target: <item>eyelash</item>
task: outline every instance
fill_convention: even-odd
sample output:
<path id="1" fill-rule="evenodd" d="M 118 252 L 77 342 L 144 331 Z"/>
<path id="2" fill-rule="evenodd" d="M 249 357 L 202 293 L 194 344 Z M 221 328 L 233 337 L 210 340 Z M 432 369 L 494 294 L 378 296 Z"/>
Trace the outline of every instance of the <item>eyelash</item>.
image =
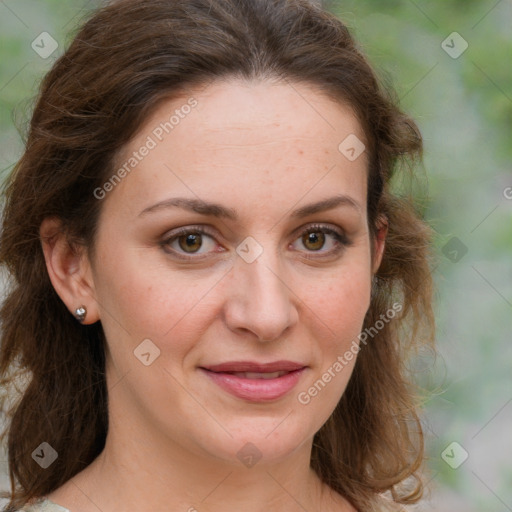
<path id="1" fill-rule="evenodd" d="M 320 224 L 315 224 L 308 227 L 299 233 L 299 237 L 294 240 L 295 241 L 305 235 L 311 233 L 316 233 L 320 232 L 326 234 L 332 235 L 337 243 L 336 247 L 329 251 L 308 251 L 313 253 L 322 254 L 322 256 L 305 256 L 306 259 L 317 259 L 335 255 L 342 251 L 345 248 L 353 244 L 343 232 L 334 229 Z M 212 238 L 216 237 L 210 230 L 200 226 L 190 226 L 185 228 L 180 228 L 160 242 L 160 245 L 165 252 L 173 255 L 179 259 L 189 261 L 205 259 L 205 256 L 186 256 L 173 249 L 169 249 L 169 244 L 183 236 L 191 234 L 206 235 Z"/>

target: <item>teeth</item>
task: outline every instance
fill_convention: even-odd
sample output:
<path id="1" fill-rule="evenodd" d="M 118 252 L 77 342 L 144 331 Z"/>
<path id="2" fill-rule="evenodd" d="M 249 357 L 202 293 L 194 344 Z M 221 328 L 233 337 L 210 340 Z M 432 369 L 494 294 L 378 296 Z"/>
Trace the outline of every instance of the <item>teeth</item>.
<path id="1" fill-rule="evenodd" d="M 251 379 L 274 379 L 286 374 L 290 372 L 284 371 L 277 371 L 279 372 L 268 373 L 246 372 L 232 372 L 232 375 L 242 378 Z"/>

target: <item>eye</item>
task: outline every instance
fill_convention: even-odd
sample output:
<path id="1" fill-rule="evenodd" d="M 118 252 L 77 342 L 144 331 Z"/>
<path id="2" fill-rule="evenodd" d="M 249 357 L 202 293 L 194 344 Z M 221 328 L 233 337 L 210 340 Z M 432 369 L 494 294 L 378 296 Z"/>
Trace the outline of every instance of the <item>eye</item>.
<path id="1" fill-rule="evenodd" d="M 163 250 L 179 259 L 186 260 L 199 260 L 204 258 L 210 253 L 215 252 L 219 253 L 225 251 L 225 249 L 216 249 L 217 245 L 214 238 L 214 234 L 203 227 L 197 226 L 189 226 L 191 227 L 180 228 L 166 235 L 160 244 Z M 342 231 L 330 227 L 319 225 L 313 225 L 302 231 L 299 237 L 291 247 L 299 241 L 308 253 L 314 253 L 311 255 L 305 255 L 305 257 L 310 259 L 320 257 L 332 256 L 339 253 L 347 246 L 351 245 L 351 243 Z M 327 245 L 328 250 L 321 250 Z M 303 250 L 299 248 L 294 250 Z"/>
<path id="2" fill-rule="evenodd" d="M 309 253 L 319 253 L 321 257 L 337 254 L 347 246 L 351 245 L 351 243 L 343 232 L 333 228 L 321 225 L 313 225 L 306 229 L 297 240 Z M 315 258 L 317 255 L 307 255 L 306 258 Z M 321 250 L 327 245 L 329 247 L 325 250 Z"/>
<path id="3" fill-rule="evenodd" d="M 202 255 L 206 253 L 211 252 L 215 249 L 216 245 L 213 235 L 202 227 L 188 227 L 178 229 L 167 236 L 160 244 L 165 251 L 174 255 L 178 258 L 185 259 L 201 259 L 193 257 L 187 256 L 185 254 L 196 255 Z M 201 253 L 200 249 L 205 249 Z"/>

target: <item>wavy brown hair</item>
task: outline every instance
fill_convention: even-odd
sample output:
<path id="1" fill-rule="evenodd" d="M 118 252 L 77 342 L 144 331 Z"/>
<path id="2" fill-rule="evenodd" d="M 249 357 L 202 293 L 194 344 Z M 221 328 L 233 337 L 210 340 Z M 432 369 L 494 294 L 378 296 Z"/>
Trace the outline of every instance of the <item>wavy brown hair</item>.
<path id="1" fill-rule="evenodd" d="M 432 342 L 434 324 L 431 304 L 430 231 L 409 198 L 392 193 L 391 179 L 400 172 L 411 172 L 421 160 L 422 138 L 414 121 L 400 110 L 394 94 L 384 87 L 340 19 L 307 0 L 126 0 L 114 2 L 94 12 L 43 80 L 29 127 L 25 151 L 6 181 L 0 259 L 12 278 L 0 313 L 1 324 L 0 378 L 6 392 L 2 405 L 8 420 L 2 438 L 6 438 L 11 486 L 7 511 L 11 511 L 60 487 L 94 460 L 104 447 L 108 424 L 107 390 L 105 376 L 105 339 L 100 321 L 90 326 L 78 324 L 52 287 L 46 268 L 38 229 L 46 217 L 59 217 L 71 243 L 83 244 L 92 252 L 101 205 L 92 192 L 114 174 L 116 156 L 160 103 L 190 88 L 226 78 L 269 79 L 313 85 L 334 100 L 352 106 L 367 138 L 368 170 L 368 220 L 371 238 L 376 237 L 379 220 L 386 217 L 389 229 L 386 246 L 364 327 L 371 327 L 397 300 L 404 306 L 399 316 L 387 323 L 360 352 L 351 379 L 334 412 L 314 438 L 311 465 L 323 481 L 362 511 L 371 508 L 386 490 L 396 504 L 417 502 L 422 493 L 422 482 L 417 476 L 423 459 L 423 436 L 417 413 L 416 391 L 406 366 L 407 354 L 421 343 Z M 35 448 L 46 440 L 60 455 L 49 468 L 42 470 L 30 457 Z"/>

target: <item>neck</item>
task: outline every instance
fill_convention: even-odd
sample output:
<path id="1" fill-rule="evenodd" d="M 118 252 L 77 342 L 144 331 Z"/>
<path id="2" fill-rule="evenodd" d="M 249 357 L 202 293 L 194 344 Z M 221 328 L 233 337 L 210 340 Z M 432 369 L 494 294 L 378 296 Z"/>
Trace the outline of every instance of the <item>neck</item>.
<path id="1" fill-rule="evenodd" d="M 117 443 L 114 435 L 109 435 L 104 451 L 88 468 L 90 493 L 94 493 L 94 500 L 102 510 L 168 510 L 223 512 L 243 510 L 247 512 L 295 511 L 300 509 L 315 510 L 323 498 L 324 487 L 317 476 L 309 467 L 309 447 L 304 447 L 284 461 L 270 465 L 258 463 L 252 467 L 246 467 L 241 463 L 235 466 L 226 462 L 192 454 L 168 442 L 166 456 L 162 456 L 162 444 L 133 437 Z"/>
<path id="2" fill-rule="evenodd" d="M 164 457 L 161 443 L 156 443 L 144 436 L 119 437 L 110 429 L 105 448 L 95 461 L 73 479 L 75 494 L 77 488 L 81 491 L 78 500 L 63 502 L 56 494 L 55 499 L 64 506 L 68 506 L 72 512 L 92 511 L 151 510 L 180 510 L 190 512 L 233 512 L 241 510 L 248 512 L 289 512 L 301 510 L 347 511 L 351 509 L 343 499 L 328 489 L 309 466 L 310 444 L 302 447 L 284 461 L 270 465 L 258 463 L 249 469 L 242 464 L 234 465 L 211 458 L 198 456 L 168 442 Z"/>

